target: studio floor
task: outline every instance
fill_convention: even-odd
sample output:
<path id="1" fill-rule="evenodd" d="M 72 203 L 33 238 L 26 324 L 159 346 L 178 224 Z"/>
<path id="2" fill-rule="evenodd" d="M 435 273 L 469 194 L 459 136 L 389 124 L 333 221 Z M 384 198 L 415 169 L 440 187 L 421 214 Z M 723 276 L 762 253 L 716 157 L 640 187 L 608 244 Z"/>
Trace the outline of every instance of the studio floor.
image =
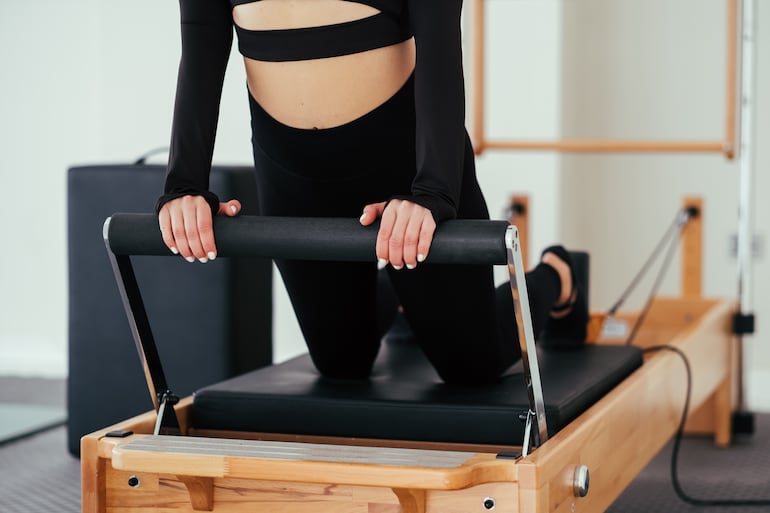
<path id="1" fill-rule="evenodd" d="M 66 451 L 66 427 L 58 426 L 0 445 L 0 513 L 80 513 L 80 462 Z M 730 449 L 718 449 L 706 438 L 686 436 L 681 446 L 679 464 L 679 480 L 684 491 L 692 497 L 700 499 L 741 500 L 770 499 L 770 414 L 756 414 L 756 430 L 752 436 L 738 436 Z M 610 508 L 607 513 L 692 513 L 696 512 L 727 513 L 770 511 L 770 505 L 749 507 L 733 506 L 704 507 L 687 504 L 678 497 L 672 485 L 670 470 L 672 447 L 671 442 L 653 460 Z M 0 402 L 22 401 L 28 404 L 64 406 L 66 402 L 65 382 L 61 380 L 6 378 L 0 377 Z"/>

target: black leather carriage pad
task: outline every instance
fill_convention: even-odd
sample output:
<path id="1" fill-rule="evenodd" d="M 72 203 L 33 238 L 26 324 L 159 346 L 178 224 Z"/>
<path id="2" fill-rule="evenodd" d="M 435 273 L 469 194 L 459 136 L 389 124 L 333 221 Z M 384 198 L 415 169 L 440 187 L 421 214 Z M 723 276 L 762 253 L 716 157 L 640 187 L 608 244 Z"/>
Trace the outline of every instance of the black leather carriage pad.
<path id="1" fill-rule="evenodd" d="M 383 344 L 372 375 L 368 381 L 338 381 L 320 377 L 307 354 L 302 356 L 200 389 L 194 395 L 192 411 L 194 427 L 200 429 L 402 440 L 505 445 L 521 445 L 525 426 L 519 416 L 528 410 L 526 389 L 520 361 L 498 384 L 473 386 L 446 385 L 442 382 L 417 346 L 405 341 L 390 341 Z M 589 345 L 579 350 L 563 351 L 538 349 L 549 435 L 553 435 L 588 408 L 642 364 L 642 352 L 636 347 Z"/>

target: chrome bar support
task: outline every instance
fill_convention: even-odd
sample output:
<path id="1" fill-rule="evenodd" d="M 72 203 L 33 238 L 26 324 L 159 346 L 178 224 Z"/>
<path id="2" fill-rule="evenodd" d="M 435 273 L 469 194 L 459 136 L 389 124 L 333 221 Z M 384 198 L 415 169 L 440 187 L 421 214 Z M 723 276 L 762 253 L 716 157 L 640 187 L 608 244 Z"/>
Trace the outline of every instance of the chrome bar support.
<path id="1" fill-rule="evenodd" d="M 125 255 L 115 255 L 111 249 L 108 241 L 109 225 L 109 219 L 104 223 L 103 234 L 109 258 L 117 284 L 121 299 L 144 371 L 146 381 L 155 409 L 158 414 L 155 429 L 155 434 L 170 434 L 178 432 L 180 424 L 173 406 L 179 400 L 169 389 L 144 305 L 130 258 Z"/>
<path id="2" fill-rule="evenodd" d="M 521 250 L 517 227 L 512 225 L 508 227 L 505 236 L 508 267 L 519 341 L 521 348 L 523 367 L 529 402 L 522 453 L 523 458 L 528 455 L 531 443 L 532 448 L 536 448 L 548 439 L 547 426 L 541 380 L 535 345 L 535 338 L 533 330 Z"/>
<path id="3" fill-rule="evenodd" d="M 750 329 L 743 325 L 737 333 L 738 382 L 737 391 L 737 407 L 739 412 L 744 411 L 746 406 L 746 387 L 745 370 L 749 365 L 745 349 L 745 336 L 754 332 L 753 277 L 754 198 L 755 178 L 755 136 L 756 50 L 757 24 L 755 18 L 756 0 L 742 0 L 740 16 L 740 118 L 738 160 L 739 168 L 739 197 L 737 251 L 737 276 L 738 310 L 735 320 L 750 321 Z"/>
<path id="4" fill-rule="evenodd" d="M 739 194 L 738 259 L 738 289 L 740 309 L 741 313 L 753 312 L 753 255 L 752 244 L 754 225 L 754 213 L 753 202 L 755 170 L 755 105 L 756 77 L 755 73 L 756 57 L 756 25 L 755 14 L 756 4 L 755 0 L 742 0 L 741 64 L 741 94 L 739 156 L 740 179 Z"/>

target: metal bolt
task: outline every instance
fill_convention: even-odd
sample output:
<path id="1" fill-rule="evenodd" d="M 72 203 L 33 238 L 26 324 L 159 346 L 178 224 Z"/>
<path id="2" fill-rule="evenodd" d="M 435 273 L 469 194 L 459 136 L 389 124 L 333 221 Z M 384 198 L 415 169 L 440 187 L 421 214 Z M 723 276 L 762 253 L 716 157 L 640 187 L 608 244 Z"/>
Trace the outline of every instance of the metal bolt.
<path id="1" fill-rule="evenodd" d="M 485 510 L 490 511 L 494 510 L 496 505 L 496 503 L 495 499 L 490 497 L 486 497 L 483 502 L 483 506 Z"/>
<path id="2" fill-rule="evenodd" d="M 140 485 L 140 480 L 139 478 L 135 476 L 131 476 L 128 480 L 128 485 L 133 488 L 138 488 Z"/>
<path id="3" fill-rule="evenodd" d="M 587 495 L 589 488 L 589 471 L 587 466 L 583 465 L 576 466 L 576 468 L 574 476 L 573 489 L 575 497 L 584 497 Z"/>

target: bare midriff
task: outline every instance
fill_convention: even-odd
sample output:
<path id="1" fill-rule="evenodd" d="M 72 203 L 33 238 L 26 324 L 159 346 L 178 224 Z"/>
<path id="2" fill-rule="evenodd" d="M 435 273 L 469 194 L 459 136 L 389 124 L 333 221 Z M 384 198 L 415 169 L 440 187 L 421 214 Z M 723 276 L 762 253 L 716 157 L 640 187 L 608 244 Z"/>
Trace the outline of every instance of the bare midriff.
<path id="1" fill-rule="evenodd" d="M 289 126 L 305 129 L 324 129 L 342 125 L 361 117 L 386 101 L 400 89 L 412 73 L 415 63 L 415 42 L 411 39 L 398 44 L 354 54 L 314 60 L 279 62 L 258 61 L 244 58 L 249 91 L 265 111 L 278 121 Z M 370 6 L 340 0 L 262 0 L 258 2 L 238 5 L 232 10 L 236 25 L 249 30 L 264 30 L 287 29 L 337 24 L 371 16 L 379 12 Z"/>

